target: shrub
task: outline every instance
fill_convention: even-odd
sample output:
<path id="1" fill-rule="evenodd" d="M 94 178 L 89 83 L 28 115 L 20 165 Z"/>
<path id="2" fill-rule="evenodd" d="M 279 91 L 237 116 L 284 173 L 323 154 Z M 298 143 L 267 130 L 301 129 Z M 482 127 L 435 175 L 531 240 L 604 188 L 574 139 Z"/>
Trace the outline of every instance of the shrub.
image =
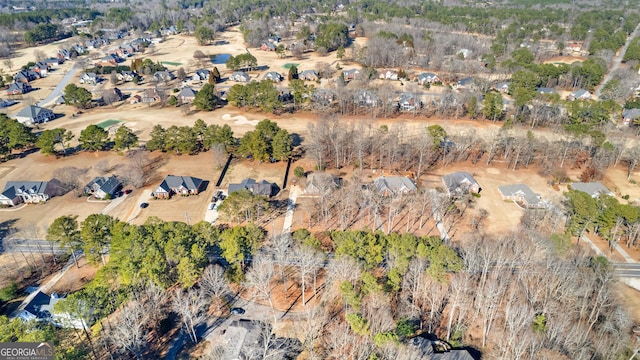
<path id="1" fill-rule="evenodd" d="M 12 282 L 11 284 L 0 289 L 0 300 L 7 302 L 17 298 L 18 292 L 18 285 L 16 282 Z"/>
<path id="2" fill-rule="evenodd" d="M 299 178 L 303 177 L 305 174 L 305 173 L 304 169 L 300 166 L 299 166 L 294 169 L 294 175 Z"/>

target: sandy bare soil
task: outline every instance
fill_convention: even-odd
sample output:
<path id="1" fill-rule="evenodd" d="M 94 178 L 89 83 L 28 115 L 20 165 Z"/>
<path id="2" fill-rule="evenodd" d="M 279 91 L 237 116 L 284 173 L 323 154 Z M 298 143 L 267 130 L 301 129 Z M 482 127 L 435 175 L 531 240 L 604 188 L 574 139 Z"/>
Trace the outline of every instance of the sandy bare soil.
<path id="1" fill-rule="evenodd" d="M 572 64 L 575 62 L 582 62 L 587 59 L 585 58 L 587 57 L 571 56 L 559 56 L 557 57 L 553 57 L 543 62 L 546 63 L 559 63 Z"/>

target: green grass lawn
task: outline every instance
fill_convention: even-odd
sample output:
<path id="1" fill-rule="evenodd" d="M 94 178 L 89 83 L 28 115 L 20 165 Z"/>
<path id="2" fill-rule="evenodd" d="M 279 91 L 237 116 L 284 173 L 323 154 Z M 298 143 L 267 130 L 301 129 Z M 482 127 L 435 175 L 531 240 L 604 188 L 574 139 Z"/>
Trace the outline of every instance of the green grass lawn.
<path id="1" fill-rule="evenodd" d="M 118 124 L 122 122 L 121 120 L 109 119 L 97 124 L 97 126 L 103 128 L 101 129 L 106 129 L 113 125 Z"/>
<path id="2" fill-rule="evenodd" d="M 173 66 L 180 66 L 183 64 L 178 62 L 165 61 L 161 61 L 161 65 L 162 64 Z"/>
<path id="3" fill-rule="evenodd" d="M 284 67 L 282 68 L 289 69 L 293 66 L 299 67 L 298 66 L 300 65 L 297 63 L 286 63 L 282 66 Z"/>

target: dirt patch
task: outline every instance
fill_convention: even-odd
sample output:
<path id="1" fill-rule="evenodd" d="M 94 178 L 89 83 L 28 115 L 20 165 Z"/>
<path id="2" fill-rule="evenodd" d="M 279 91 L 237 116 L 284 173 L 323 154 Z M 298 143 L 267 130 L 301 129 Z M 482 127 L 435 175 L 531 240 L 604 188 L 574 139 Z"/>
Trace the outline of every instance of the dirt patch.
<path id="1" fill-rule="evenodd" d="M 636 324 L 640 322 L 640 292 L 637 290 L 625 285 L 622 283 L 618 283 L 617 286 L 618 293 L 621 299 L 626 306 L 628 311 L 629 311 L 633 320 Z"/>
<path id="2" fill-rule="evenodd" d="M 54 284 L 50 291 L 61 293 L 61 294 L 72 293 L 82 289 L 90 281 L 94 278 L 100 266 L 95 266 L 87 263 L 86 259 L 84 257 L 78 260 L 78 267 L 74 266 L 69 269 L 59 281 Z"/>
<path id="3" fill-rule="evenodd" d="M 557 56 L 559 57 L 554 57 L 544 61 L 545 65 L 547 63 L 558 64 L 556 63 L 572 64 L 575 62 L 582 62 L 586 60 L 587 59 L 586 57 L 574 56 Z"/>

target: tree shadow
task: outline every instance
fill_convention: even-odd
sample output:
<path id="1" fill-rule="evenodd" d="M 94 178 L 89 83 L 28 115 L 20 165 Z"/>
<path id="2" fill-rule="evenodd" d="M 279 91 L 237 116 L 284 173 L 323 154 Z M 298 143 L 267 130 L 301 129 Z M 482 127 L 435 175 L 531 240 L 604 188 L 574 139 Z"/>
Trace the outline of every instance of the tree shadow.
<path id="1" fill-rule="evenodd" d="M 5 242 L 4 244 L 5 239 L 11 235 L 16 229 L 13 227 L 17 221 L 17 219 L 9 219 L 11 220 L 7 220 L 0 223 L 0 254 L 5 252 Z"/>

